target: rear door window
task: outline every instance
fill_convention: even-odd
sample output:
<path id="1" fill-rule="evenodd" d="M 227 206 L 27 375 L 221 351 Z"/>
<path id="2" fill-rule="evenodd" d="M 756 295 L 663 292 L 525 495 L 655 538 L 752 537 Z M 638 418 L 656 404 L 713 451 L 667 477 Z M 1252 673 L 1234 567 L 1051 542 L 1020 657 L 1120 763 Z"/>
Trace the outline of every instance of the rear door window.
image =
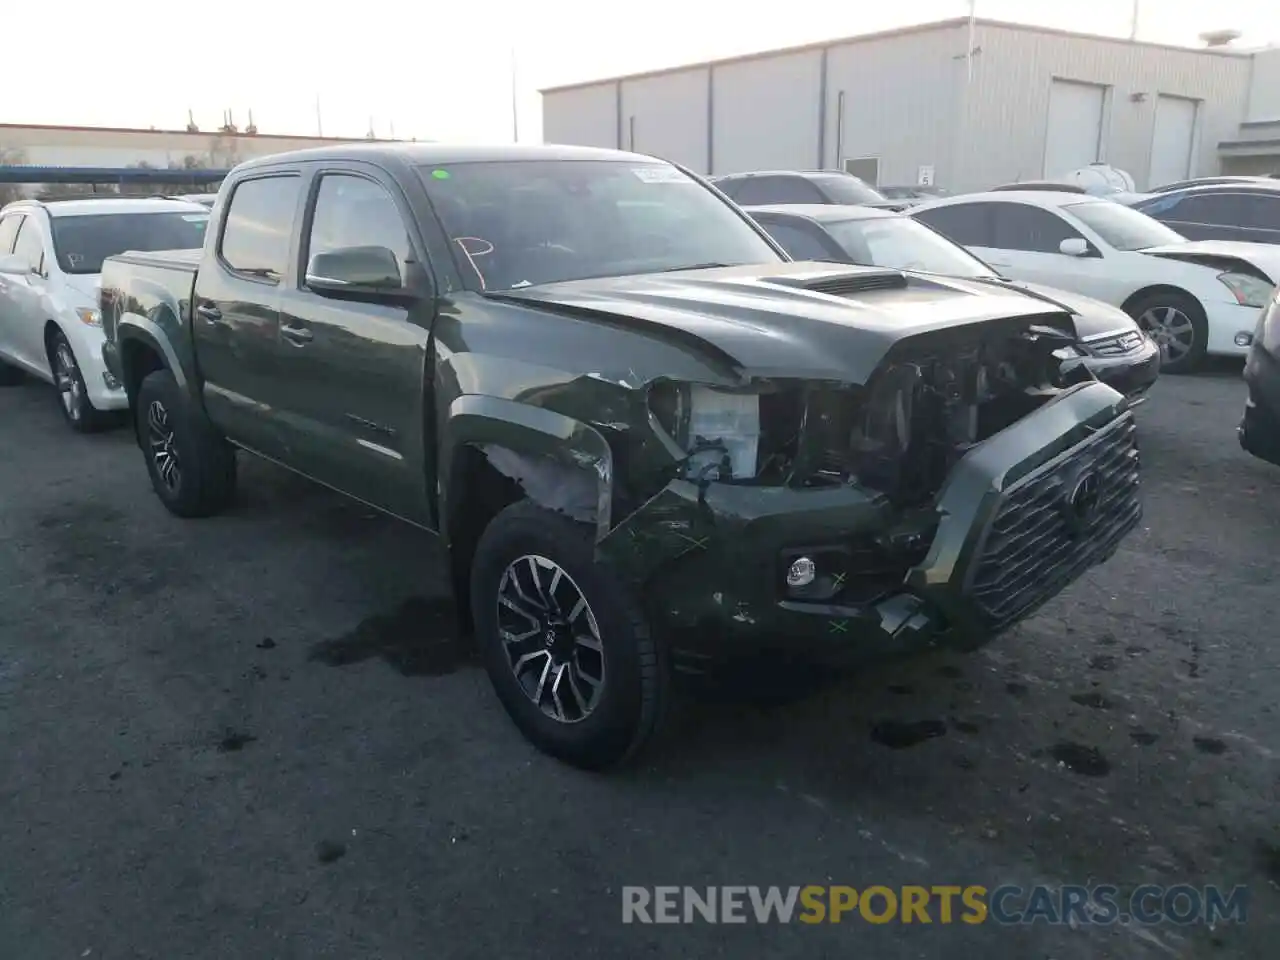
<path id="1" fill-rule="evenodd" d="M 219 245 L 219 256 L 229 269 L 253 278 L 277 283 L 285 275 L 299 196 L 300 179 L 296 174 L 268 176 L 245 180 L 236 185 L 231 196 Z"/>
<path id="2" fill-rule="evenodd" d="M 994 204 L 974 203 L 962 203 L 920 211 L 913 211 L 911 215 L 961 246 L 972 246 L 998 248 L 993 230 L 992 211 Z"/>

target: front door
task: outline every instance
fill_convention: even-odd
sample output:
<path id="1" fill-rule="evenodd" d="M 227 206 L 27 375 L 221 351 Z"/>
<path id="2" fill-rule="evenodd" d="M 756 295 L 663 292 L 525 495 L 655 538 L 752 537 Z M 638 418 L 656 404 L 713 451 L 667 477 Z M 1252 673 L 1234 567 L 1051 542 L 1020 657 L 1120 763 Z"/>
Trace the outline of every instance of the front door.
<path id="1" fill-rule="evenodd" d="M 204 258 L 197 279 L 191 319 L 204 404 L 214 422 L 234 440 L 272 458 L 283 459 L 282 435 L 274 411 L 281 388 L 278 337 L 280 292 L 286 279 L 300 196 L 301 175 L 296 171 L 241 180 L 234 188 L 218 236 L 209 239 L 205 248 L 215 253 Z"/>
<path id="2" fill-rule="evenodd" d="M 44 330 L 49 312 L 46 305 L 48 293 L 48 268 L 49 264 L 43 232 L 36 216 L 29 215 L 24 218 L 19 228 L 13 253 L 26 265 L 26 273 L 5 275 L 8 337 L 7 347 L 17 359 L 44 376 L 51 377 L 50 366 L 44 343 Z"/>
<path id="3" fill-rule="evenodd" d="M 434 424 L 428 420 L 429 351 L 435 299 L 426 295 L 411 303 L 371 302 L 353 295 L 317 292 L 307 285 L 306 269 L 282 295 L 279 333 L 280 375 L 289 388 L 281 399 L 281 421 L 285 428 L 286 462 L 317 480 L 412 522 L 433 527 L 427 481 L 433 465 Z M 399 187 L 376 171 L 357 165 L 321 170 L 310 186 L 299 264 L 308 265 L 314 256 L 343 248 L 377 246 L 394 252 L 403 279 L 427 274 L 422 249 L 410 228 L 413 221 Z"/>

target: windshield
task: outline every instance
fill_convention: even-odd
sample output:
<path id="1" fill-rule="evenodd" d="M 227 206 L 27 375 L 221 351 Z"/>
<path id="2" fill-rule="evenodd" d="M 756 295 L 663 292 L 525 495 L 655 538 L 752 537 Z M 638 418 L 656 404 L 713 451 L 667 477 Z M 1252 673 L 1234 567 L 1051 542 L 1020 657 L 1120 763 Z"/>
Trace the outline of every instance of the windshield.
<path id="1" fill-rule="evenodd" d="M 481 290 L 493 291 L 593 277 L 606 277 L 724 265 L 777 262 L 783 259 L 744 218 L 705 187 L 667 163 L 613 161 L 483 161 L 418 168 L 433 205 L 454 245 L 459 266 L 477 279 Z"/>
<path id="2" fill-rule="evenodd" d="M 101 273 L 104 258 L 131 250 L 145 251 L 195 249 L 202 247 L 209 214 L 205 212 L 176 211 L 157 213 L 126 213 L 52 217 L 52 244 L 60 269 L 66 274 L 91 275 Z"/>
<path id="3" fill-rule="evenodd" d="M 907 217 L 886 217 L 823 223 L 824 228 L 858 264 L 968 278 L 999 276 L 980 260 L 927 226 Z"/>
<path id="4" fill-rule="evenodd" d="M 833 175 L 816 178 L 833 203 L 853 205 L 884 202 L 887 198 L 875 189 L 856 177 L 843 175 Z"/>
<path id="5" fill-rule="evenodd" d="M 1185 237 L 1145 214 L 1113 201 L 1087 201 L 1064 205 L 1062 209 L 1096 232 L 1102 240 L 1115 249 L 1121 251 L 1134 251 L 1161 245 L 1185 242 Z"/>

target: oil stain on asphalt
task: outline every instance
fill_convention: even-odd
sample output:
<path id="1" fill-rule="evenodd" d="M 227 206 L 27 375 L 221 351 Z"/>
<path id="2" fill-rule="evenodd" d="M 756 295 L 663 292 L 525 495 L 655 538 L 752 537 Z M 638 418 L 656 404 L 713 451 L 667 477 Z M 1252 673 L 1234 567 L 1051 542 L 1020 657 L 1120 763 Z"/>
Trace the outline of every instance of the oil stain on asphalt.
<path id="1" fill-rule="evenodd" d="M 940 720 L 905 721 L 883 720 L 872 725 L 870 735 L 873 741 L 891 749 L 902 749 L 914 746 L 927 740 L 945 735 L 948 726 Z"/>
<path id="2" fill-rule="evenodd" d="M 352 665 L 378 656 L 404 676 L 438 676 L 450 673 L 472 662 L 472 650 L 461 636 L 453 604 L 445 599 L 430 600 L 416 597 L 405 601 L 391 613 L 372 616 L 362 621 L 348 634 L 314 645 L 309 656 L 311 660 L 339 667 Z"/>

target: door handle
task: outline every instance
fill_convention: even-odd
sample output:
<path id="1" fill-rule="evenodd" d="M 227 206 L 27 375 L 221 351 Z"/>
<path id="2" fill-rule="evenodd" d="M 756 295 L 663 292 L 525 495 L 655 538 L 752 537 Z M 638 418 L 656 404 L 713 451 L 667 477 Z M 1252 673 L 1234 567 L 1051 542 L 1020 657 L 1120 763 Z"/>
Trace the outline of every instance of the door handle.
<path id="1" fill-rule="evenodd" d="M 197 314 L 209 324 L 223 324 L 224 322 L 221 312 L 215 305 L 201 303 L 196 308 Z"/>
<path id="2" fill-rule="evenodd" d="M 310 329 L 300 326 L 282 326 L 280 329 L 281 335 L 296 346 L 301 346 L 313 340 L 313 334 Z"/>

